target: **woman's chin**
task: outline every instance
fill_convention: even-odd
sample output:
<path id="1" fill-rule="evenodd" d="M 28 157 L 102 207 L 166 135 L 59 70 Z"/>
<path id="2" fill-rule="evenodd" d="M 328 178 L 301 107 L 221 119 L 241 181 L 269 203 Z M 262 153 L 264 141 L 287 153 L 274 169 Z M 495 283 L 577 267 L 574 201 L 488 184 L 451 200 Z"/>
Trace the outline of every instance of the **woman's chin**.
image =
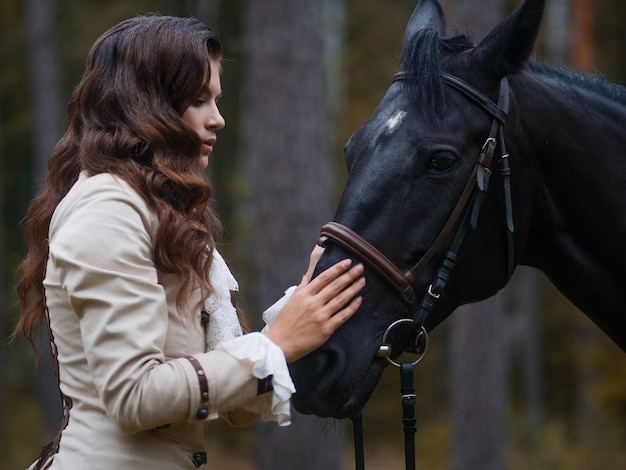
<path id="1" fill-rule="evenodd" d="M 198 168 L 200 171 L 204 171 L 208 166 L 209 155 L 204 155 L 200 157 L 198 164 Z"/>

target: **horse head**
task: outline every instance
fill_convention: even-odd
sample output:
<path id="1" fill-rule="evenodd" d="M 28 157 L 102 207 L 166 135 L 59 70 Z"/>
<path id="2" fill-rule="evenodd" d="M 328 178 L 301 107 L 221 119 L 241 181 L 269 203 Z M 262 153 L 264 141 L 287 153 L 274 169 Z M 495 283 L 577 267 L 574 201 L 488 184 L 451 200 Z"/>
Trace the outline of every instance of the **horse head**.
<path id="1" fill-rule="evenodd" d="M 393 82 L 369 119 L 354 133 L 345 146 L 345 156 L 349 174 L 334 220 L 325 237 L 326 249 L 317 266 L 316 274 L 343 258 L 350 258 L 365 265 L 367 282 L 360 311 L 336 332 L 324 346 L 290 366 L 297 390 L 292 403 L 299 411 L 324 416 L 348 417 L 359 411 L 368 400 L 388 362 L 379 353 L 382 339 L 390 324 L 400 319 L 414 319 L 424 298 L 429 303 L 429 292 L 464 221 L 474 218 L 453 260 L 455 267 L 445 274 L 446 287 L 421 321 L 426 330 L 432 329 L 461 304 L 490 297 L 505 285 L 517 260 L 515 254 L 526 226 L 515 226 L 515 237 L 503 216 L 504 175 L 497 171 L 497 154 L 491 167 L 481 168 L 478 160 L 494 128 L 501 128 L 506 117 L 502 79 L 523 72 L 534 46 L 541 22 L 544 0 L 527 0 L 475 47 L 465 35 L 446 36 L 446 22 L 441 5 L 435 0 L 420 0 L 408 23 L 404 37 L 400 66 Z M 395 357 L 413 343 L 413 332 L 399 331 L 392 346 L 391 357 Z M 477 193 L 485 193 L 480 212 L 472 205 Z M 387 264 L 383 268 L 370 258 L 372 251 Z M 507 202 L 514 210 L 524 210 L 520 201 Z M 486 191 L 487 175 L 494 190 Z M 361 250 L 352 249 L 355 243 L 365 245 Z M 345 229 L 352 235 L 336 234 Z"/>

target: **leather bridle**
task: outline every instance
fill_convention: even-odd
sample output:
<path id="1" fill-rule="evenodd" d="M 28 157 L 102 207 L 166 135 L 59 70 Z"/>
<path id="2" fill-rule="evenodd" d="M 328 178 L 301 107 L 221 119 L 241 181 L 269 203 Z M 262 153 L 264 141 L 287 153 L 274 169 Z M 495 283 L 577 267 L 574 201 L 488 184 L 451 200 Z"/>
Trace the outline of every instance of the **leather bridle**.
<path id="1" fill-rule="evenodd" d="M 511 174 L 504 138 L 504 128 L 507 119 L 509 104 L 509 89 L 507 77 L 501 78 L 497 104 L 492 101 L 482 93 L 462 80 L 449 74 L 443 74 L 445 83 L 472 101 L 493 118 L 490 131 L 475 162 L 473 170 L 457 203 L 443 227 L 427 251 L 410 270 L 404 272 L 376 248 L 348 227 L 336 222 L 330 222 L 322 227 L 318 245 L 325 246 L 331 241 L 367 264 L 392 286 L 411 313 L 412 318 L 400 320 L 391 324 L 385 333 L 377 355 L 385 358 L 392 364 L 400 368 L 406 469 L 415 469 L 415 453 L 414 436 L 417 428 L 414 409 L 415 397 L 412 368 L 424 355 L 428 342 L 428 336 L 424 326 L 428 316 L 443 293 L 451 272 L 456 264 L 458 252 L 467 231 L 476 228 L 481 204 L 488 187 L 492 171 L 491 166 L 496 146 L 500 146 L 499 166 L 504 197 L 508 260 L 507 279 L 513 272 L 515 260 L 513 235 L 514 231 L 510 179 Z M 391 358 L 391 345 L 385 341 L 388 335 L 397 325 L 410 322 L 415 340 L 414 347 L 407 350 L 418 354 L 417 361 L 397 363 Z M 414 283 L 432 258 L 452 235 L 456 226 L 456 231 L 449 246 L 442 259 L 434 279 L 418 305 Z M 364 469 L 364 457 L 361 412 L 353 417 L 356 469 Z M 394 77 L 394 81 L 404 80 L 415 76 L 400 71 Z"/>
<path id="2" fill-rule="evenodd" d="M 499 160 L 505 203 L 508 252 L 508 275 L 514 269 L 513 224 L 510 184 L 510 169 L 505 146 L 503 130 L 507 117 L 509 101 L 509 88 L 506 76 L 501 80 L 497 105 L 469 84 L 449 74 L 443 74 L 446 84 L 460 92 L 480 107 L 493 118 L 490 131 L 476 160 L 474 168 L 458 201 L 440 232 L 423 256 L 407 271 L 403 272 L 390 260 L 376 248 L 348 227 L 336 222 L 330 222 L 322 227 L 318 244 L 325 247 L 331 241 L 346 251 L 354 255 L 369 266 L 391 285 L 401 298 L 412 314 L 413 329 L 417 332 L 421 330 L 436 301 L 442 294 L 450 274 L 456 263 L 458 250 L 467 231 L 476 227 L 479 210 L 492 173 L 491 167 L 493 156 L 498 143 L 501 149 Z M 457 230 L 435 276 L 421 302 L 416 304 L 417 296 L 414 285 L 418 276 L 452 233 L 456 226 Z M 404 80 L 412 76 L 400 71 L 394 76 L 394 81 Z"/>

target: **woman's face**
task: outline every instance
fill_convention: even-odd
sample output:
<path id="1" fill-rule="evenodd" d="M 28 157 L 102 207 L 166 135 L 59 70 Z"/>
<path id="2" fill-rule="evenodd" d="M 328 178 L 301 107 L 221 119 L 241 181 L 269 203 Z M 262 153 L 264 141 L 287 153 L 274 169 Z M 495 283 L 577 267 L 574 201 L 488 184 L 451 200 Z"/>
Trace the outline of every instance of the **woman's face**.
<path id="1" fill-rule="evenodd" d="M 201 94 L 183 113 L 182 118 L 198 135 L 202 143 L 202 148 L 199 161 L 199 170 L 204 170 L 208 164 L 208 158 L 214 147 L 216 140 L 216 132 L 225 126 L 225 121 L 218 108 L 217 104 L 221 95 L 221 87 L 220 76 L 221 66 L 219 62 L 215 60 L 211 60 L 211 75 L 210 80 Z"/>

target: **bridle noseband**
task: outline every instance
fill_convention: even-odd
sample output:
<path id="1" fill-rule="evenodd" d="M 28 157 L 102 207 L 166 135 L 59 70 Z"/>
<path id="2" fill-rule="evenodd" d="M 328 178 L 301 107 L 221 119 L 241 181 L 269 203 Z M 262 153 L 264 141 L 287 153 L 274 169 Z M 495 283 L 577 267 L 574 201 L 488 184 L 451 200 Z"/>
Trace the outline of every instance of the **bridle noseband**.
<path id="1" fill-rule="evenodd" d="M 404 272 L 376 248 L 348 227 L 336 222 L 330 222 L 322 227 L 318 245 L 325 246 L 331 241 L 367 264 L 392 286 L 399 295 L 411 313 L 412 318 L 399 320 L 391 324 L 385 333 L 377 355 L 385 358 L 400 369 L 405 447 L 406 470 L 415 469 L 415 454 L 414 435 L 416 431 L 416 422 L 414 410 L 415 398 L 412 367 L 424 356 L 428 342 L 428 336 L 424 326 L 429 314 L 442 294 L 452 271 L 456 264 L 458 251 L 468 230 L 476 228 L 480 207 L 489 184 L 493 156 L 497 145 L 501 148 L 499 163 L 504 195 L 508 257 L 508 278 L 515 267 L 513 236 L 514 230 L 510 184 L 510 169 L 505 145 L 503 129 L 507 119 L 509 104 L 509 90 L 507 78 L 503 77 L 500 83 L 498 102 L 494 102 L 472 86 L 452 75 L 443 74 L 446 84 L 458 91 L 475 103 L 493 118 L 490 131 L 476 160 L 474 168 L 458 201 L 447 221 L 427 251 L 412 268 Z M 411 323 L 416 346 L 408 352 L 418 353 L 418 359 L 412 363 L 408 362 L 396 363 L 391 356 L 391 345 L 387 343 L 387 336 L 395 327 L 404 323 Z M 451 243 L 442 260 L 433 281 L 419 304 L 416 303 L 417 297 L 414 285 L 418 276 L 452 233 L 455 227 L 457 228 Z M 356 469 L 364 469 L 361 412 L 352 418 L 354 429 Z M 394 77 L 394 81 L 410 78 L 410 74 L 399 72 Z M 420 337 L 423 343 L 420 350 Z"/>

